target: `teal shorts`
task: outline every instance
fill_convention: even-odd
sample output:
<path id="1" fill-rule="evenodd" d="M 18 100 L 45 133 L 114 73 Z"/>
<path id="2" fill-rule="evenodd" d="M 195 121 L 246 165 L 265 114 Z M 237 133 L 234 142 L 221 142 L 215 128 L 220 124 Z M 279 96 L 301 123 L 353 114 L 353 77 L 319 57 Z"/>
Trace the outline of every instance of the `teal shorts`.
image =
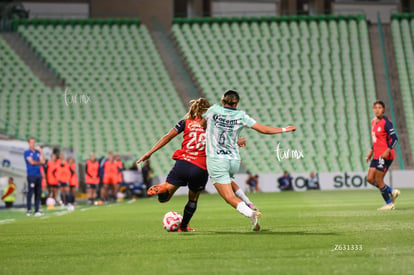
<path id="1" fill-rule="evenodd" d="M 207 157 L 207 168 L 209 175 L 214 183 L 225 184 L 230 184 L 235 174 L 239 171 L 240 165 L 240 160 L 229 159 L 211 158 Z"/>

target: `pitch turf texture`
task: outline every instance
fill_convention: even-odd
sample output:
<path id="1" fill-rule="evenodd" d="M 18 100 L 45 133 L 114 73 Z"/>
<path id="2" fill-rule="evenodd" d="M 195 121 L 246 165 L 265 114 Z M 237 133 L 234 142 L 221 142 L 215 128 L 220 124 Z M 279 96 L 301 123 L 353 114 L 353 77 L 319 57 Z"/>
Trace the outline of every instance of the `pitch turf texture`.
<path id="1" fill-rule="evenodd" d="M 263 212 L 261 232 L 250 232 L 250 220 L 242 216 L 216 195 L 203 194 L 200 198 L 197 211 L 190 225 L 198 230 L 190 233 L 168 233 L 162 228 L 161 219 L 167 211 L 177 211 L 181 213 L 186 202 L 186 196 L 175 196 L 170 202 L 163 204 L 152 198 L 139 200 L 134 203 L 122 203 L 98 206 L 78 206 L 74 213 L 63 210 L 45 211 L 46 216 L 40 218 L 26 217 L 22 210 L 0 210 L 0 274 L 409 274 L 413 274 L 414 250 L 414 190 L 405 189 L 397 202 L 397 210 L 385 212 L 375 210 L 383 204 L 379 193 L 375 190 L 275 193 L 250 194 L 251 198 Z"/>

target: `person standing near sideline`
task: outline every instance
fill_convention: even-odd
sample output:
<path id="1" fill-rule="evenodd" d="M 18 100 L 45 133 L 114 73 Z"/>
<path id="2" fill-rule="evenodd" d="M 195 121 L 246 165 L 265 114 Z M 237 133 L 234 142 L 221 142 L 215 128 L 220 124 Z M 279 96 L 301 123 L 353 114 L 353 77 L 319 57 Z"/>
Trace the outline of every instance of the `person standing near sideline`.
<path id="1" fill-rule="evenodd" d="M 46 174 L 46 179 L 48 186 L 49 189 L 48 196 L 52 198 L 56 201 L 57 201 L 58 186 L 58 181 L 54 173 L 59 163 L 57 160 L 57 157 L 55 153 L 51 153 L 51 159 L 49 160 L 45 166 Z"/>
<path id="2" fill-rule="evenodd" d="M 76 190 L 78 187 L 78 177 L 76 171 L 76 164 L 73 158 L 71 157 L 69 158 L 68 159 L 68 163 L 71 176 L 70 175 L 69 186 L 69 197 L 68 202 L 73 206 L 75 206 L 76 194 Z"/>
<path id="3" fill-rule="evenodd" d="M 108 202 L 111 198 L 116 202 L 116 195 L 118 179 L 118 166 L 114 159 L 114 155 L 111 151 L 108 155 L 108 159 L 104 164 L 104 175 L 103 179 L 104 187 L 103 197 L 104 201 Z M 109 189 L 111 189 L 111 196 L 109 194 Z"/>
<path id="4" fill-rule="evenodd" d="M 91 154 L 89 160 L 87 160 L 85 168 L 85 182 L 87 186 L 88 202 L 88 204 L 94 204 L 94 202 L 96 198 L 96 191 L 100 181 L 99 174 L 99 163 L 96 159 L 95 154 Z"/>
<path id="5" fill-rule="evenodd" d="M 26 165 L 27 177 L 28 186 L 27 199 L 27 211 L 26 215 L 31 217 L 32 213 L 31 206 L 32 208 L 32 196 L 35 195 L 35 216 L 38 217 L 44 215 L 39 211 L 40 203 L 40 198 L 42 190 L 41 187 L 42 176 L 41 175 L 40 166 L 45 163 L 43 152 L 41 147 L 39 145 L 35 150 L 35 139 L 31 137 L 28 139 L 29 149 L 24 151 L 24 157 Z"/>
<path id="6" fill-rule="evenodd" d="M 116 194 L 118 193 L 123 183 L 123 176 L 122 171 L 124 171 L 124 167 L 123 163 L 120 158 L 120 155 L 118 154 L 116 155 L 115 156 L 115 162 L 118 168 L 117 179 L 117 185 L 115 193 Z"/>
<path id="7" fill-rule="evenodd" d="M 55 175 L 58 181 L 60 194 L 61 196 L 61 205 L 67 205 L 69 201 L 68 202 L 69 196 L 69 183 L 71 176 L 70 168 L 68 163 L 65 159 L 64 153 L 62 151 L 59 155 L 59 164 L 56 168 L 55 173 Z"/>

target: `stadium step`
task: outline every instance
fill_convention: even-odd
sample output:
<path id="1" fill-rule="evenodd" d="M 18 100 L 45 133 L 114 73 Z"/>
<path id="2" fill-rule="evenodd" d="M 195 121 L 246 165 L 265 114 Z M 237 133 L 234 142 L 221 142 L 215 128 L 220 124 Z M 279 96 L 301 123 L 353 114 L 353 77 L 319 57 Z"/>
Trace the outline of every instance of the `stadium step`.
<path id="1" fill-rule="evenodd" d="M 60 78 L 54 71 L 50 69 L 47 65 L 39 56 L 29 44 L 17 33 L 13 32 L 7 33 L 0 33 L 3 38 L 33 72 L 47 87 L 63 87 L 64 85 L 63 79 Z"/>
<path id="2" fill-rule="evenodd" d="M 190 100 L 201 97 L 191 77 L 184 64 L 182 55 L 181 57 L 178 52 L 171 37 L 167 32 L 160 22 L 154 18 L 152 26 L 151 35 L 171 79 L 185 107 L 187 107 Z"/>
<path id="3" fill-rule="evenodd" d="M 398 141 L 401 148 L 402 155 L 402 159 L 404 164 L 405 169 L 413 169 L 414 167 L 413 157 L 410 142 L 409 134 L 406 125 L 408 125 L 405 114 L 403 99 L 401 92 L 400 80 L 399 79 L 398 68 L 395 56 L 395 51 L 393 41 L 392 32 L 391 28 L 389 24 L 383 24 L 383 28 L 385 44 L 385 49 L 388 69 L 389 79 L 390 77 L 391 92 L 393 103 L 394 109 L 394 113 L 397 120 L 397 125 L 394 127 L 397 127 L 399 141 Z M 394 168 L 399 167 L 399 163 L 394 164 Z M 398 158 L 394 159 L 398 161 Z"/>
<path id="4" fill-rule="evenodd" d="M 394 113 L 397 119 L 397 129 L 401 151 L 405 153 L 402 155 L 403 163 L 406 168 L 410 168 L 414 167 L 409 138 L 407 128 L 402 125 L 407 125 L 405 117 L 404 109 L 399 106 L 403 106 L 399 79 L 392 36 L 390 25 L 386 24 L 382 25 L 384 40 L 384 44 L 386 55 L 386 59 L 393 103 L 394 109 Z M 382 52 L 380 34 L 378 24 L 372 24 L 369 28 L 370 42 L 373 66 L 375 79 L 376 93 L 377 98 L 382 100 L 386 105 L 386 115 L 391 119 L 390 110 L 390 102 L 388 96 L 384 64 Z M 395 158 L 394 162 L 395 162 L 391 169 L 400 169 L 400 164 L 398 158 Z"/>

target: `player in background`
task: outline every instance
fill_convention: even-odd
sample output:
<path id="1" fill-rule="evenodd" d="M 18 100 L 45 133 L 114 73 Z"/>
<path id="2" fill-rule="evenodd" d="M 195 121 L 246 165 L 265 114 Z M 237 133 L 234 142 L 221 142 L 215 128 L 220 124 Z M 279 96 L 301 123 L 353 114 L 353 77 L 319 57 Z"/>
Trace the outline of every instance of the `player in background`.
<path id="1" fill-rule="evenodd" d="M 201 191 L 203 191 L 208 180 L 208 176 L 206 164 L 205 145 L 204 141 L 205 137 L 205 130 L 200 123 L 202 120 L 202 115 L 210 106 L 208 100 L 204 98 L 199 99 L 190 101 L 191 105 L 184 119 L 180 120 L 173 129 L 156 143 L 153 148 L 138 160 L 137 164 L 150 158 L 152 154 L 170 142 L 175 137 L 183 131 L 183 140 L 181 149 L 176 150 L 172 157 L 176 162 L 168 175 L 165 183 L 153 186 L 147 191 L 148 195 L 158 195 L 159 202 L 167 202 L 179 187 L 188 185 L 189 189 L 188 197 L 188 201 L 184 209 L 183 221 L 178 231 L 180 232 L 195 231 L 187 225 L 196 211 L 197 203 Z M 234 188 L 236 189 L 239 196 L 244 196 L 244 198 L 252 208 L 256 208 L 239 187 L 235 184 Z M 245 139 L 240 139 L 240 145 L 244 147 Z"/>
<path id="2" fill-rule="evenodd" d="M 118 180 L 118 166 L 114 159 L 114 155 L 111 151 L 108 155 L 108 159 L 104 164 L 104 173 L 103 180 L 104 186 L 103 195 L 104 201 L 108 202 L 111 197 L 116 203 L 116 195 Z M 111 196 L 109 196 L 109 189 L 111 189 Z"/>
<path id="3" fill-rule="evenodd" d="M 222 106 L 216 104 L 209 108 L 203 115 L 206 125 L 206 144 L 207 166 L 208 172 L 214 183 L 214 185 L 218 192 L 225 200 L 228 203 L 238 211 L 245 216 L 251 218 L 252 222 L 252 228 L 255 232 L 260 230 L 259 220 L 261 216 L 260 212 L 252 209 L 243 201 L 236 197 L 232 189 L 232 183 L 234 176 L 239 170 L 241 160 L 237 144 L 237 140 L 241 130 L 245 127 L 251 128 L 263 134 L 276 134 L 297 130 L 293 125 L 286 128 L 278 128 L 261 125 L 243 111 L 236 110 L 240 99 L 239 95 L 236 91 L 230 90 L 225 92 L 222 98 Z"/>
<path id="4" fill-rule="evenodd" d="M 73 206 L 75 205 L 76 195 L 76 190 L 78 186 L 78 177 L 76 171 L 76 164 L 73 158 L 71 157 L 69 158 L 68 159 L 68 163 L 71 175 L 70 177 L 69 184 L 69 197 L 68 202 Z"/>
<path id="5" fill-rule="evenodd" d="M 393 189 L 384 183 L 384 177 L 395 157 L 394 147 L 399 139 L 396 134 L 391 121 L 384 115 L 385 109 L 385 105 L 382 101 L 378 100 L 373 103 L 373 110 L 375 117 L 372 121 L 371 135 L 373 146 L 365 158 L 368 163 L 371 159 L 370 167 L 368 171 L 367 181 L 379 189 L 386 204 L 377 210 L 391 210 L 395 209 L 394 202 L 401 192 L 397 189 Z"/>
<path id="6" fill-rule="evenodd" d="M 115 162 L 118 168 L 117 179 L 117 188 L 115 193 L 117 194 L 118 193 L 123 182 L 123 176 L 122 171 L 124 171 L 124 167 L 123 163 L 120 158 L 120 155 L 118 154 L 116 155 L 115 156 Z"/>
<path id="7" fill-rule="evenodd" d="M 51 154 L 51 159 L 47 161 L 46 166 L 45 164 L 46 175 L 46 179 L 48 186 L 48 196 L 53 198 L 56 202 L 57 200 L 58 186 L 58 181 L 56 177 L 55 176 L 54 172 L 59 164 L 57 160 L 55 152 Z"/>
<path id="8" fill-rule="evenodd" d="M 94 203 L 96 196 L 96 190 L 98 186 L 100 181 L 99 174 L 99 163 L 96 159 L 95 154 L 91 154 L 89 160 L 87 160 L 85 168 L 85 182 L 87 186 L 88 202 L 88 204 L 94 204 Z"/>
<path id="9" fill-rule="evenodd" d="M 59 155 L 59 157 L 58 164 L 55 170 L 54 175 L 57 179 L 58 181 L 61 200 L 60 204 L 63 206 L 63 205 L 67 205 L 69 197 L 69 183 L 71 175 L 70 169 L 69 165 L 65 159 L 64 153 L 62 151 Z"/>

